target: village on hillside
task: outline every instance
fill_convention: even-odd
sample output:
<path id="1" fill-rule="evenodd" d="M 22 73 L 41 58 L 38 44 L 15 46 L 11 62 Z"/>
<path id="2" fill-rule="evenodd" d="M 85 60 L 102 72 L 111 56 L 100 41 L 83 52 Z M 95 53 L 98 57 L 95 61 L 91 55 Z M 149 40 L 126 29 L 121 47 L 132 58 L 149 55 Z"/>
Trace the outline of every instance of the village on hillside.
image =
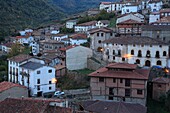
<path id="1" fill-rule="evenodd" d="M 63 22 L 52 24 L 35 29 L 28 28 L 20 31 L 17 31 L 15 35 L 7 37 L 0 45 L 0 112 L 5 113 L 80 113 L 170 113 L 170 0 L 124 0 L 116 2 L 101 2 L 96 9 L 92 8 L 87 11 L 70 17 Z"/>

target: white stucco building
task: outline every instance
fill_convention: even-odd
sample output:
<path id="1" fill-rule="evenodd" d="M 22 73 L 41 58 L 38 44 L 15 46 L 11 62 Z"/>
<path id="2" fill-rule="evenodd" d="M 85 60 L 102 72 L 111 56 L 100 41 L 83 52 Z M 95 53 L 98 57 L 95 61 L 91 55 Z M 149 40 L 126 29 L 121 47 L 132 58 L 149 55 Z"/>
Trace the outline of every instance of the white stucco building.
<path id="1" fill-rule="evenodd" d="M 162 0 L 158 0 L 154 1 L 155 0 L 151 0 L 146 4 L 148 4 L 147 8 L 149 8 L 151 12 L 157 12 L 161 9 L 163 4 Z"/>
<path id="2" fill-rule="evenodd" d="M 139 6 L 137 5 L 124 5 L 121 10 L 121 14 L 124 14 L 134 12 L 138 12 L 139 8 Z"/>
<path id="3" fill-rule="evenodd" d="M 69 28 L 70 29 L 75 27 L 73 26 L 77 24 L 77 20 L 68 20 L 66 23 L 66 28 Z"/>
<path id="4" fill-rule="evenodd" d="M 15 56 L 13 57 L 8 59 L 8 81 L 15 83 L 17 83 L 27 87 L 29 90 L 29 94 L 32 96 L 42 96 L 44 92 L 45 93 L 50 92 L 54 92 L 55 90 L 55 85 L 56 84 L 52 83 L 52 79 L 53 81 L 55 77 L 55 68 L 48 66 L 46 66 L 44 61 L 39 59 L 34 58 L 28 55 L 23 54 L 19 54 L 21 55 Z"/>
<path id="5" fill-rule="evenodd" d="M 71 35 L 69 39 L 70 39 L 70 44 L 73 45 L 79 45 L 87 42 L 87 35 L 83 33 L 79 33 Z"/>
<path id="6" fill-rule="evenodd" d="M 51 37 L 52 40 L 56 40 L 60 42 L 62 39 L 67 38 L 68 38 L 68 35 L 66 34 L 53 34 Z"/>
<path id="7" fill-rule="evenodd" d="M 91 29 L 96 28 L 96 25 L 97 21 L 92 21 L 84 23 L 76 25 L 75 24 L 74 31 L 77 32 L 84 32 L 84 33 Z"/>
<path id="8" fill-rule="evenodd" d="M 29 61 L 29 62 L 26 63 L 20 66 L 19 82 L 20 84 L 25 86 L 29 88 L 30 92 L 30 95 L 33 96 L 41 96 L 45 93 L 54 92 L 56 90 L 55 85 L 55 83 L 52 83 L 53 79 L 55 79 L 55 68 L 47 66 L 46 66 L 43 64 Z"/>
<path id="9" fill-rule="evenodd" d="M 130 36 L 128 37 L 117 37 L 107 40 L 105 40 L 103 46 L 104 50 L 103 54 L 103 58 L 105 61 L 114 62 L 122 62 L 126 63 L 135 64 L 135 63 L 142 67 L 145 66 L 151 67 L 151 66 L 155 65 L 159 65 L 163 67 L 168 66 L 168 60 L 169 56 L 168 53 L 169 47 L 167 43 L 162 42 L 162 41 L 147 37 L 134 37 Z"/>
<path id="10" fill-rule="evenodd" d="M 150 13 L 149 18 L 149 23 L 152 23 L 158 21 L 160 18 L 160 13 L 158 12 L 152 12 L 154 13 Z"/>

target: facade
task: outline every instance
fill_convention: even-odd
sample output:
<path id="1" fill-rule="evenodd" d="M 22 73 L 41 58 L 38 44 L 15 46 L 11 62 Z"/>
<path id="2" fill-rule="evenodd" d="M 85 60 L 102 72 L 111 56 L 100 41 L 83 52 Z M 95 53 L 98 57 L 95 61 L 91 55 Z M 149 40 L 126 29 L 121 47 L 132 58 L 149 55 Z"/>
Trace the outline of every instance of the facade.
<path id="1" fill-rule="evenodd" d="M 53 34 L 51 37 L 52 40 L 56 40 L 60 42 L 61 42 L 62 39 L 67 38 L 68 38 L 68 35 L 64 34 Z"/>
<path id="2" fill-rule="evenodd" d="M 11 82 L 15 83 L 19 83 L 19 78 L 18 80 L 20 72 L 20 70 L 19 72 L 20 68 L 20 65 L 24 64 L 26 62 L 31 58 L 33 58 L 31 56 L 23 54 L 20 55 L 16 56 L 15 56 L 11 58 L 8 59 L 8 81 Z"/>
<path id="3" fill-rule="evenodd" d="M 157 21 L 152 23 L 152 25 L 170 25 L 170 16 L 165 17 L 159 18 L 161 19 Z"/>
<path id="4" fill-rule="evenodd" d="M 86 47 L 73 45 L 74 46 L 69 46 L 65 48 L 61 48 L 60 51 L 62 51 L 65 55 L 66 62 L 66 66 L 68 70 L 77 70 L 87 68 L 87 59 L 91 57 L 92 57 L 92 51 L 91 49 Z"/>
<path id="5" fill-rule="evenodd" d="M 44 40 L 40 41 L 40 52 L 42 52 L 48 50 L 54 50 L 64 47 L 64 43 L 62 42 L 60 42 L 55 40 L 47 39 L 49 40 Z"/>
<path id="6" fill-rule="evenodd" d="M 76 25 L 75 24 L 74 31 L 77 32 L 84 32 L 84 33 L 91 29 L 96 28 L 96 26 L 95 26 L 97 22 L 98 21 L 92 21 L 84 23 Z"/>
<path id="7" fill-rule="evenodd" d="M 95 51 L 100 51 L 101 53 L 102 49 L 101 51 L 102 47 L 102 41 L 107 40 L 105 39 L 110 39 L 114 34 L 113 35 L 113 30 L 112 30 L 108 28 L 95 28 L 97 29 L 93 29 L 89 31 L 89 36 L 91 43 L 90 41 L 91 45 L 90 43 L 90 48 Z"/>
<path id="8" fill-rule="evenodd" d="M 149 23 L 152 23 L 158 21 L 160 18 L 160 13 L 158 12 L 154 12 L 150 14 L 149 17 Z"/>
<path id="9" fill-rule="evenodd" d="M 166 25 L 157 25 L 159 26 L 155 25 L 144 25 L 146 26 L 142 26 L 142 31 L 141 35 L 143 36 L 147 36 L 152 38 L 159 39 L 165 42 L 170 43 L 170 26 Z"/>
<path id="10" fill-rule="evenodd" d="M 129 36 L 123 37 L 115 37 L 111 39 L 103 41 L 103 46 L 104 44 L 103 49 L 104 49 L 103 54 L 103 60 L 111 62 L 120 62 L 124 63 L 137 64 L 142 67 L 145 66 L 151 67 L 151 66 L 155 65 L 159 65 L 163 67 L 167 67 L 168 66 L 169 52 L 168 54 L 169 49 L 169 45 L 166 43 L 152 38 L 141 36 L 142 37 Z"/>
<path id="11" fill-rule="evenodd" d="M 149 70 L 139 69 L 137 69 L 137 65 L 133 64 L 121 63 L 112 63 L 107 66 L 96 71 L 90 74 L 89 73 L 90 80 L 90 84 L 92 99 L 97 100 L 106 100 L 123 101 L 128 102 L 137 103 L 141 104 L 145 106 L 146 102 L 147 88 L 147 82 L 149 74 Z"/>
<path id="12" fill-rule="evenodd" d="M 170 8 L 165 8 L 167 9 L 161 9 L 160 12 L 160 16 L 161 18 L 164 17 L 170 16 Z"/>
<path id="13" fill-rule="evenodd" d="M 96 23 L 96 27 L 100 28 L 103 27 L 108 27 L 110 22 L 109 20 L 101 20 Z"/>
<path id="14" fill-rule="evenodd" d="M 141 34 L 141 26 L 146 24 L 144 22 L 140 22 L 132 19 L 129 19 L 129 20 L 118 23 L 117 22 L 116 28 L 117 26 L 117 33 L 120 35 L 126 35 L 124 36 L 128 35 L 132 35 L 130 36 L 136 35 L 140 36 Z"/>
<path id="15" fill-rule="evenodd" d="M 121 11 L 122 7 L 123 6 L 127 3 L 119 2 L 114 2 L 116 3 L 110 2 L 101 2 L 99 6 L 99 10 L 106 10 L 108 12 L 116 12 Z"/>
<path id="16" fill-rule="evenodd" d="M 74 34 L 69 37 L 70 39 L 70 44 L 73 45 L 79 45 L 87 42 L 87 35 L 82 33 L 76 33 L 78 34 Z"/>
<path id="17" fill-rule="evenodd" d="M 77 20 L 70 20 L 66 22 L 66 28 L 71 28 L 69 29 L 73 28 L 75 27 L 73 26 L 77 24 Z"/>
<path id="18" fill-rule="evenodd" d="M 20 70 L 19 71 L 20 73 L 18 79 L 19 77 L 19 84 L 23 85 L 24 86 L 28 87 L 31 96 L 41 96 L 45 93 L 54 92 L 56 91 L 55 83 L 53 83 L 53 81 L 55 78 L 55 68 L 48 66 L 46 66 L 43 64 L 38 63 L 29 61 L 30 62 L 25 63 L 20 66 Z"/>
<path id="19" fill-rule="evenodd" d="M 14 43 L 6 43 L 1 45 L 1 49 L 3 53 L 9 53 L 11 50 L 11 48 Z"/>
<path id="20" fill-rule="evenodd" d="M 124 5 L 121 10 L 121 14 L 125 14 L 134 12 L 138 12 L 139 8 L 139 6 L 137 5 Z"/>
<path id="21" fill-rule="evenodd" d="M 5 99 L 10 97 L 13 98 L 19 98 L 28 97 L 28 91 L 27 87 L 21 86 L 23 85 L 15 84 L 10 82 L 4 81 L 5 82 L 1 82 L 0 85 L 0 101 L 4 100 Z"/>
<path id="22" fill-rule="evenodd" d="M 155 78 L 152 80 L 153 84 L 153 89 L 152 98 L 159 101 L 159 98 L 162 96 L 166 95 L 166 94 L 170 89 L 170 79 L 169 78 L 159 77 L 157 78 Z"/>
<path id="23" fill-rule="evenodd" d="M 151 12 L 159 12 L 159 11 L 162 7 L 163 3 L 162 0 L 158 0 L 154 1 L 155 0 L 152 0 L 148 1 L 147 5 L 148 3 L 148 8 L 149 8 Z"/>

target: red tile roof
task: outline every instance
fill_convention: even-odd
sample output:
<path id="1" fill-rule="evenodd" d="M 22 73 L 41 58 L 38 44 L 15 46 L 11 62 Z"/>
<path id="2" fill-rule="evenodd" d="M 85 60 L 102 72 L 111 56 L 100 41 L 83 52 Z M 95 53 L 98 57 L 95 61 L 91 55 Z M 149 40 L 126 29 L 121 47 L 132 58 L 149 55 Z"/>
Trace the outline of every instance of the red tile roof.
<path id="1" fill-rule="evenodd" d="M 86 34 L 78 33 L 79 34 L 74 34 L 70 36 L 70 38 L 75 39 L 87 39 L 87 35 Z"/>
<path id="2" fill-rule="evenodd" d="M 135 66 L 134 64 L 125 64 L 125 66 L 122 65 L 124 64 L 120 64 L 116 63 L 116 65 L 109 64 L 109 65 L 103 68 L 101 68 L 94 72 L 90 74 L 89 75 L 89 76 L 94 77 L 101 77 L 116 78 L 125 78 L 134 79 L 138 79 L 147 80 L 149 75 L 149 70 L 139 69 L 135 69 L 134 70 Z M 114 69 L 121 69 L 119 70 L 112 70 Z M 125 70 L 120 70 L 123 69 Z M 128 67 L 129 66 L 131 67 Z M 111 68 L 113 69 L 110 69 Z"/>
<path id="3" fill-rule="evenodd" d="M 161 45 L 159 44 L 164 45 L 168 45 L 168 44 L 160 40 L 154 39 L 149 37 L 143 36 L 123 36 L 119 37 L 114 37 L 110 39 L 103 41 L 103 43 L 119 44 L 126 44 L 124 45 L 133 44 L 139 45 L 137 44 L 142 45 L 140 44 L 148 45 Z"/>
<path id="4" fill-rule="evenodd" d="M 9 98 L 5 99 L 6 100 L 0 102 L 0 110 L 4 112 L 5 113 L 71 113 L 72 110 L 69 108 L 59 107 L 55 106 L 57 107 L 51 106 L 48 104 L 51 102 L 57 102 L 54 100 L 49 100 L 29 98 L 20 98 L 22 99 L 16 98 Z"/>
<path id="5" fill-rule="evenodd" d="M 152 81 L 152 82 L 157 83 L 164 83 L 165 84 L 170 83 L 170 79 L 169 78 L 161 77 L 156 77 L 158 78 L 154 78 Z"/>
<path id="6" fill-rule="evenodd" d="M 121 63 L 112 63 L 107 66 L 105 67 L 110 68 L 123 69 L 136 69 L 137 67 L 137 65 L 135 64 Z"/>
<path id="7" fill-rule="evenodd" d="M 168 17 L 164 17 L 159 20 L 155 22 L 153 22 L 153 24 L 156 23 L 170 23 L 170 16 L 166 16 Z"/>
<path id="8" fill-rule="evenodd" d="M 11 82 L 3 81 L 5 82 L 1 82 L 0 85 L 0 92 L 2 92 L 11 88 L 16 87 L 27 88 L 27 87 L 17 84 L 15 84 Z"/>
<path id="9" fill-rule="evenodd" d="M 112 2 L 102 2 L 99 4 L 108 5 L 112 4 Z"/>
<path id="10" fill-rule="evenodd" d="M 108 101 L 84 101 L 81 106 L 83 107 L 85 111 L 87 111 L 97 113 L 145 113 L 147 112 L 147 108 L 139 104 L 131 103 L 120 102 Z"/>
<path id="11" fill-rule="evenodd" d="M 99 32 L 101 32 L 112 33 L 114 31 L 112 29 L 106 28 L 96 28 L 89 30 L 89 33 L 92 34 Z"/>
<path id="12" fill-rule="evenodd" d="M 21 54 L 16 56 L 15 56 L 8 59 L 8 60 L 18 62 L 19 63 L 27 60 L 33 57 L 25 54 Z"/>
<path id="13" fill-rule="evenodd" d="M 170 8 L 164 8 L 166 9 L 162 9 L 161 8 L 160 13 L 163 13 L 170 12 Z"/>
<path id="14" fill-rule="evenodd" d="M 130 20 L 128 20 L 118 23 L 118 25 L 121 24 L 140 24 L 145 22 L 134 21 L 136 20 L 128 19 Z"/>
<path id="15" fill-rule="evenodd" d="M 70 45 L 72 46 L 68 46 L 66 47 L 60 48 L 60 51 L 65 51 L 72 48 L 79 46 L 77 45 Z"/>
<path id="16" fill-rule="evenodd" d="M 91 26 L 96 24 L 98 22 L 96 21 L 92 21 L 88 22 L 76 25 L 77 26 Z"/>

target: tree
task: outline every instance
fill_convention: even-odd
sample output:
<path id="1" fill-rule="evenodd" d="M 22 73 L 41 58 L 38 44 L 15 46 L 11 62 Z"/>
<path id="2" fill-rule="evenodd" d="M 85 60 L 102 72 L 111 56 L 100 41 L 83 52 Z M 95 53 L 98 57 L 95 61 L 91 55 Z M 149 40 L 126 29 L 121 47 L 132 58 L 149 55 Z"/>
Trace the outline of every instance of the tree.
<path id="1" fill-rule="evenodd" d="M 16 43 L 12 45 L 11 50 L 8 55 L 8 57 L 12 57 L 17 55 L 21 53 L 22 52 L 24 48 L 21 44 L 17 43 Z"/>

